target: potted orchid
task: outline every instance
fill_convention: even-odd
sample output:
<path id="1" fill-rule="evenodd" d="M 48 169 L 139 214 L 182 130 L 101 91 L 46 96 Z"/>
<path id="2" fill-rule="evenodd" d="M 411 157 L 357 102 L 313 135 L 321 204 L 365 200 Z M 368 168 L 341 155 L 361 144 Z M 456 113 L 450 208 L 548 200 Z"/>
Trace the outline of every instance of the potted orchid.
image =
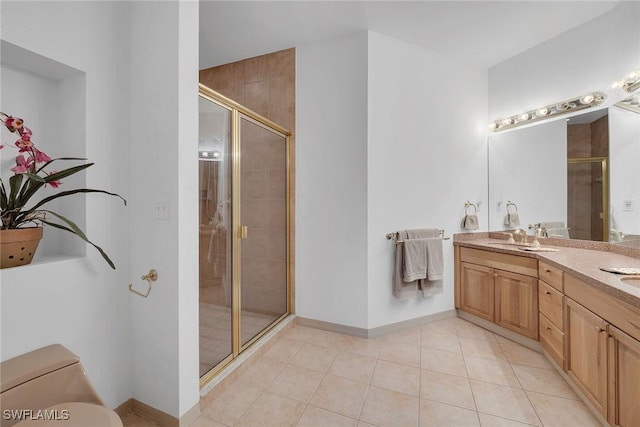
<path id="1" fill-rule="evenodd" d="M 47 203 L 60 198 L 80 193 L 102 193 L 118 197 L 126 204 L 126 200 L 117 194 L 102 190 L 79 188 L 57 192 L 34 202 L 34 196 L 47 187 L 56 189 L 60 187 L 63 179 L 90 167 L 93 163 L 80 164 L 58 171 L 49 169 L 53 164 L 63 161 L 83 161 L 87 159 L 67 157 L 52 159 L 45 153 L 36 148 L 32 140 L 32 131 L 24 125 L 24 120 L 0 112 L 0 120 L 9 132 L 17 134 L 18 138 L 13 145 L 18 151 L 15 161 L 16 165 L 10 170 L 14 173 L 9 179 L 7 185 L 0 177 L 0 268 L 11 267 L 30 263 L 42 235 L 42 223 L 74 234 L 97 249 L 107 263 L 115 270 L 115 265 L 101 248 L 89 240 L 85 234 L 74 222 L 60 214 L 47 209 Z M 6 147 L 0 144 L 0 150 Z"/>

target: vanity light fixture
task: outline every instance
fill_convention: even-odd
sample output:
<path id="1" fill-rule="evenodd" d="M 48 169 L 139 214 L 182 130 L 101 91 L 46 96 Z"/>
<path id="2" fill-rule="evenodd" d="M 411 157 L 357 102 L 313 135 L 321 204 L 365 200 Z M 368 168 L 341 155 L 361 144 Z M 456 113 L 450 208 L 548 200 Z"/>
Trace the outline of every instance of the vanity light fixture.
<path id="1" fill-rule="evenodd" d="M 221 152 L 217 150 L 212 150 L 214 151 L 199 151 L 199 160 L 210 161 L 218 161 L 222 158 L 222 154 Z"/>
<path id="2" fill-rule="evenodd" d="M 636 113 L 640 114 L 640 93 L 629 96 L 628 98 L 627 98 L 615 104 L 617 106 Z"/>
<path id="3" fill-rule="evenodd" d="M 640 70 L 630 73 L 621 80 L 616 82 L 611 86 L 614 88 L 620 87 L 628 93 L 630 93 L 634 91 L 640 87 Z"/>
<path id="4" fill-rule="evenodd" d="M 495 132 L 520 126 L 537 121 L 572 112 L 600 105 L 604 100 L 606 96 L 604 92 L 593 92 L 580 97 L 574 98 L 554 104 L 495 121 L 489 124 L 490 129 Z"/>

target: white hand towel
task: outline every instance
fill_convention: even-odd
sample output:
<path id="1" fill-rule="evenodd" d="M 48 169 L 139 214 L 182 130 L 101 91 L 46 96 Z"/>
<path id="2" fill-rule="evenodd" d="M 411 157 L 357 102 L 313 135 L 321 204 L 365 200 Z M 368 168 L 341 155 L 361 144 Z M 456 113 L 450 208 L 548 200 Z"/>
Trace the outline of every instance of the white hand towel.
<path id="1" fill-rule="evenodd" d="M 475 230 L 479 229 L 479 227 L 477 215 L 473 214 L 467 214 L 469 215 L 465 215 L 461 223 L 461 228 L 465 230 Z"/>
<path id="2" fill-rule="evenodd" d="M 520 224 L 518 213 L 508 213 L 505 217 L 504 225 L 511 227 L 518 227 Z"/>
<path id="3" fill-rule="evenodd" d="M 409 282 L 427 278 L 427 239 L 406 239 L 402 245 L 403 249 L 403 282 Z"/>

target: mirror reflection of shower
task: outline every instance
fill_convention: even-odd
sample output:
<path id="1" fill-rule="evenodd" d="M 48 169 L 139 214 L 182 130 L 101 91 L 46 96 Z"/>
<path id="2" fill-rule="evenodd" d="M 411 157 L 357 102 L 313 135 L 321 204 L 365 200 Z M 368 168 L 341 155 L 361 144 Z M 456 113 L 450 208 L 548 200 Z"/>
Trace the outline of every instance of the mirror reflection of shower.
<path id="1" fill-rule="evenodd" d="M 231 166 L 229 161 L 231 147 L 230 134 L 231 112 L 222 106 L 200 99 L 198 159 L 199 169 L 199 251 L 200 339 L 200 374 L 202 375 L 232 354 L 232 317 L 231 312 L 232 298 L 231 236 L 229 232 L 231 225 Z"/>

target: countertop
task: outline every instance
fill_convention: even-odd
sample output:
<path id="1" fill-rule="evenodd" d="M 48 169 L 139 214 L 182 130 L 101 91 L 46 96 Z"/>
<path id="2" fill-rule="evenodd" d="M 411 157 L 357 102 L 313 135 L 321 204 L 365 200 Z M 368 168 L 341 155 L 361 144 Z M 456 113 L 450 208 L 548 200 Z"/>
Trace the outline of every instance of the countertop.
<path id="1" fill-rule="evenodd" d="M 521 250 L 516 246 L 499 245 L 506 242 L 505 240 L 481 237 L 476 239 L 453 240 L 454 245 L 458 246 L 485 250 L 495 252 L 534 258 L 547 263 L 552 266 L 559 268 L 567 273 L 604 292 L 635 307 L 640 309 L 640 287 L 634 286 L 624 282 L 621 275 L 602 271 L 599 267 L 627 267 L 640 268 L 640 259 L 607 251 L 562 246 L 542 245 L 542 247 L 555 248 L 559 252 L 529 252 Z"/>

